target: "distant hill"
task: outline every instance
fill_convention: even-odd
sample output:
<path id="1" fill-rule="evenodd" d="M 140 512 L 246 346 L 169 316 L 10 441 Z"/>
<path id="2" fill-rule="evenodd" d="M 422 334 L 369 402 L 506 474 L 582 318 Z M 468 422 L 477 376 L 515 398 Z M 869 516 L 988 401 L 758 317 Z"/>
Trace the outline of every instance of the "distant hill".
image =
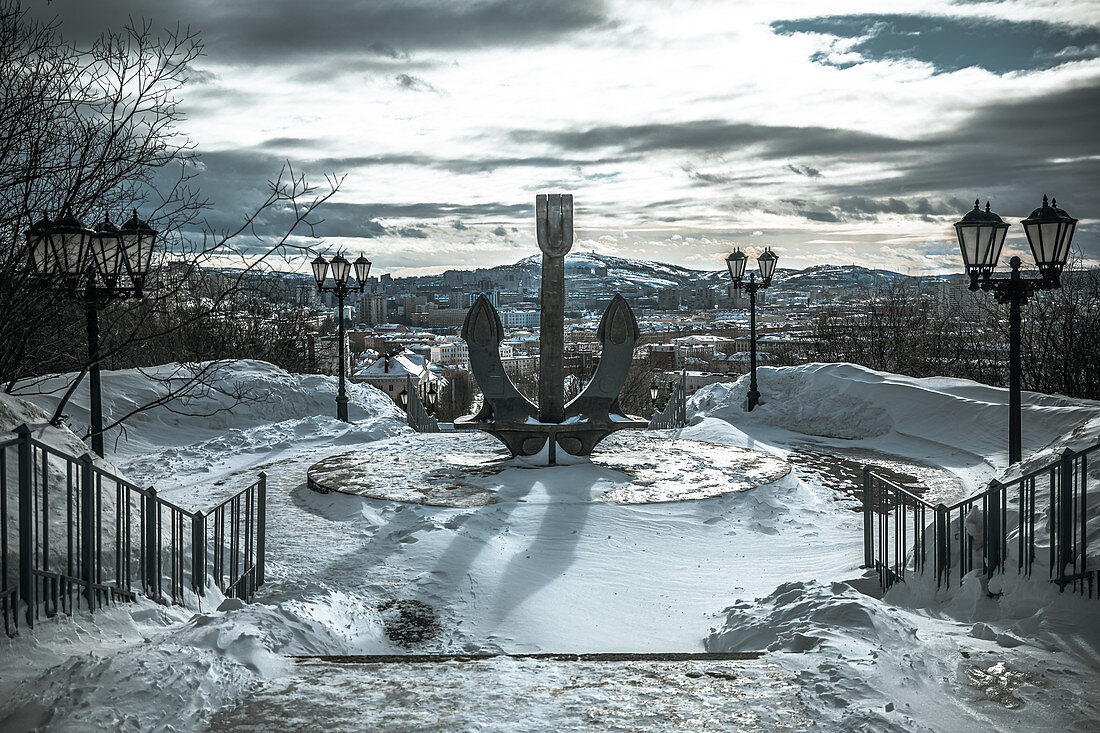
<path id="1" fill-rule="evenodd" d="M 697 270 L 671 264 L 592 253 L 567 254 L 566 265 L 570 279 L 578 277 L 587 269 L 600 272 L 606 269 L 605 283 L 610 286 L 620 288 L 625 284 L 631 284 L 646 290 L 658 290 L 666 288 L 720 287 L 729 283 L 727 271 Z M 785 268 L 777 269 L 773 279 L 775 288 L 787 290 L 802 290 L 844 288 L 869 288 L 915 281 L 921 278 L 881 269 L 870 269 L 856 265 L 836 265 L 824 264 L 800 270 Z M 541 255 L 534 255 L 518 261 L 515 265 L 506 265 L 496 269 L 520 267 L 536 275 L 541 265 Z"/>

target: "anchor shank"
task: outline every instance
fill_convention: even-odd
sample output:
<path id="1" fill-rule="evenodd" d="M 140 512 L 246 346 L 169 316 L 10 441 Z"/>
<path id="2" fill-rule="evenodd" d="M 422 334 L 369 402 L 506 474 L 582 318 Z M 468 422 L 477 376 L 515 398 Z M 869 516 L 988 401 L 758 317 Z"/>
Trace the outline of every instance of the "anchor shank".
<path id="1" fill-rule="evenodd" d="M 564 375 L 563 370 L 564 348 L 564 257 L 552 255 L 544 252 L 542 260 L 542 280 L 541 287 L 539 393 L 539 421 L 545 423 L 561 423 L 564 419 Z"/>

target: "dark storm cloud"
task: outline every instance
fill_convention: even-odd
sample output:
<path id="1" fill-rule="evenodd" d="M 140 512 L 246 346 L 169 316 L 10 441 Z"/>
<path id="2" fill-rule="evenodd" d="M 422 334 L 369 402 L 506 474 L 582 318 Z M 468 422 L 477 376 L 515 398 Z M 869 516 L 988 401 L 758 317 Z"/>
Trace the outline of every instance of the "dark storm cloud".
<path id="1" fill-rule="evenodd" d="M 832 190 L 846 195 L 876 197 L 886 189 L 893 196 L 908 196 L 946 191 L 962 202 L 996 194 L 1003 212 L 1032 210 L 1044 192 L 1056 194 L 1068 207 L 1073 201 L 1086 216 L 1095 217 L 1100 211 L 1100 193 L 1095 185 L 1100 165 L 1096 120 L 1100 118 L 1100 86 L 1094 85 L 1054 93 L 1034 98 L 985 106 L 957 128 L 926 141 L 930 144 L 900 159 L 889 181 L 869 180 L 833 186 Z"/>
<path id="2" fill-rule="evenodd" d="M 422 78 L 405 73 L 400 73 L 394 76 L 394 81 L 397 86 L 408 91 L 423 92 L 442 93 L 442 90 L 436 87 Z"/>
<path id="3" fill-rule="evenodd" d="M 627 126 L 618 125 L 598 126 L 577 130 L 513 130 L 508 135 L 517 143 L 549 143 L 567 151 L 612 149 L 635 155 L 663 151 L 678 151 L 719 154 L 747 147 L 766 158 L 886 153 L 911 148 L 914 143 L 889 137 L 849 130 L 815 127 L 770 126 L 710 119 L 676 123 L 657 123 Z"/>
<path id="4" fill-rule="evenodd" d="M 541 168 L 553 168 L 572 167 L 607 164 L 618 162 L 623 158 L 606 158 L 590 159 L 549 156 L 509 156 L 474 158 L 440 158 L 419 154 L 386 154 L 374 156 L 356 156 L 337 158 L 324 158 L 313 161 L 319 167 L 332 170 L 345 171 L 367 167 L 392 165 L 399 166 L 414 166 L 446 171 L 461 174 L 487 173 L 500 168 L 528 167 Z"/>
<path id="5" fill-rule="evenodd" d="M 444 223 L 440 220 L 453 220 L 456 216 L 476 219 L 509 218 L 533 215 L 534 204 L 533 199 L 530 204 L 512 205 L 494 203 L 486 204 L 469 204 L 444 202 L 395 204 L 387 203 L 331 203 L 324 206 L 323 213 L 325 221 L 316 231 L 320 236 L 339 237 L 370 237 L 392 234 L 409 237 L 425 238 L 429 235 L 422 230 L 424 223 L 415 227 L 387 228 L 379 223 L 378 219 L 414 219 L 431 223 Z M 376 226 L 367 235 L 362 232 L 363 222 L 369 222 Z"/>
<path id="6" fill-rule="evenodd" d="M 288 147 L 301 148 L 314 148 L 319 147 L 325 142 L 318 138 L 280 137 L 265 140 L 256 146 L 261 149 L 277 151 L 282 150 Z"/>
<path id="7" fill-rule="evenodd" d="M 792 164 L 788 164 L 785 168 L 799 175 L 811 178 L 820 178 L 822 175 L 819 169 L 809 166 Z"/>
<path id="8" fill-rule="evenodd" d="M 832 50 L 814 54 L 811 60 L 845 69 L 862 62 L 848 59 L 840 61 L 832 60 L 833 52 L 858 53 L 863 61 L 914 60 L 932 64 L 938 74 L 978 66 L 996 74 L 1047 69 L 1072 61 L 1097 58 L 1100 54 L 1100 29 L 1034 21 L 1018 22 L 1001 19 L 888 14 L 846 15 L 774 21 L 770 26 L 778 34 L 813 33 L 833 36 L 844 41 Z"/>
<path id="9" fill-rule="evenodd" d="M 187 3 L 176 0 L 146 0 L 138 7 L 130 0 L 55 0 L 51 3 L 26 3 L 38 17 L 60 16 L 67 35 L 83 41 L 96 37 L 106 27 L 120 27 L 131 15 L 150 18 L 160 25 L 174 25 L 177 20 L 200 31 L 210 51 L 218 60 L 273 61 L 316 54 L 354 53 L 400 58 L 405 52 L 430 49 L 451 50 L 492 46 L 527 46 L 556 40 L 562 36 L 609 24 L 602 3 L 596 0 L 557 0 L 551 4 L 536 0 L 315 0 L 196 0 Z"/>

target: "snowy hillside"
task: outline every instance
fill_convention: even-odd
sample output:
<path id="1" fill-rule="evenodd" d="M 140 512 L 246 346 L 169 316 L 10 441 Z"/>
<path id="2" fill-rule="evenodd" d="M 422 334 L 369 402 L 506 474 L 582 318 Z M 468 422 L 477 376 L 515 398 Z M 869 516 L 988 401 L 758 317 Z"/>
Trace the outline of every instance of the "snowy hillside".
<path id="1" fill-rule="evenodd" d="M 606 267 L 606 276 L 599 276 L 600 282 L 619 287 L 626 284 L 657 290 L 670 287 L 682 287 L 707 276 L 709 273 L 680 266 L 666 263 L 617 257 L 589 252 L 572 252 L 565 257 L 567 271 L 571 280 L 575 277 L 585 277 L 584 272 L 586 268 L 602 271 Z M 516 266 L 525 268 L 533 274 L 540 272 L 542 255 L 533 255 L 517 262 Z"/>
<path id="2" fill-rule="evenodd" d="M 272 390 L 273 400 L 209 420 L 154 411 L 121 442 L 117 459 L 136 478 L 170 486 L 174 500 L 204 504 L 217 486 L 269 471 L 268 580 L 252 604 L 212 599 L 198 611 L 143 603 L 53 622 L 0 646 L 0 728 L 67 730 L 256 730 L 301 729 L 589 730 L 596 726 L 628 729 L 910 731 L 1089 729 L 1100 715 L 1093 691 L 1100 672 L 1100 602 L 1060 593 L 1043 576 L 1008 587 L 1002 601 L 986 595 L 977 581 L 943 594 L 919 585 L 894 587 L 884 601 L 862 571 L 862 518 L 848 485 L 863 460 L 910 476 L 946 496 L 970 493 L 1004 468 L 1005 391 L 959 380 L 906 378 L 841 364 L 760 370 L 763 404 L 750 415 L 741 409 L 748 380 L 710 386 L 692 398 L 692 424 L 674 436 L 699 448 L 675 451 L 667 433 L 640 432 L 605 440 L 590 463 L 548 468 L 493 457 L 470 435 L 410 435 L 381 395 L 356 391 L 356 427 L 332 421 L 331 382 L 248 361 L 229 371 L 223 385 L 246 383 Z M 407 464 L 414 483 L 446 487 L 462 480 L 454 465 L 468 465 L 491 494 L 474 506 L 437 506 L 386 497 L 314 493 L 304 486 L 307 469 L 325 457 L 356 452 L 369 478 L 396 483 L 390 467 Z M 413 666 L 293 660 L 292 655 L 404 654 L 424 652 L 696 652 L 764 651 L 761 659 L 727 663 L 669 661 L 586 664 L 512 659 Z M 1100 412 L 1098 404 L 1025 394 L 1025 451 L 1078 439 Z M 755 450 L 791 467 L 731 492 L 661 492 L 710 480 Z M 112 377 L 116 389 L 156 391 L 133 374 Z"/>

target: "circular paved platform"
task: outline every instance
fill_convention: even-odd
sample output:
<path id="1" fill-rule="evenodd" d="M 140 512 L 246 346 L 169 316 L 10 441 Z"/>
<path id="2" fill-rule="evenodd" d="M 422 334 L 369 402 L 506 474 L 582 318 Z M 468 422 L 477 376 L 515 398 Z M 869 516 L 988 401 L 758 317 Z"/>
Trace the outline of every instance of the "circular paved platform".
<path id="1" fill-rule="evenodd" d="M 771 454 L 711 443 L 674 438 L 650 431 L 623 431 L 605 439 L 589 460 L 567 466 L 536 466 L 511 457 L 495 438 L 479 433 L 448 433 L 407 436 L 366 444 L 356 449 L 325 458 L 307 469 L 308 487 L 321 493 L 338 492 L 380 499 L 446 507 L 481 506 L 497 502 L 509 494 L 508 487 L 539 482 L 567 490 L 580 485 L 589 500 L 622 504 L 636 504 L 698 500 L 751 489 L 783 477 L 792 469 L 787 462 Z"/>

